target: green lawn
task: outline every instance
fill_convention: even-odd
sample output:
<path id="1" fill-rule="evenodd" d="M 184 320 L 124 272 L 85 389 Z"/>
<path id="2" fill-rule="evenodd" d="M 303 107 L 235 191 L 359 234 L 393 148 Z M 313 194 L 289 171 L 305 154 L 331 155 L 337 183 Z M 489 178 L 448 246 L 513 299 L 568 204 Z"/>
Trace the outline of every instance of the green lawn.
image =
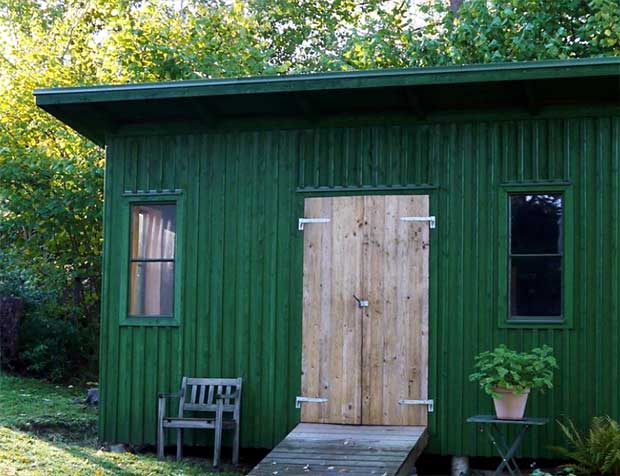
<path id="1" fill-rule="evenodd" d="M 19 378 L 0 374 L 0 474 L 4 476 L 20 475 L 47 476 L 57 475 L 92 476 L 135 476 L 162 475 L 193 476 L 214 474 L 208 461 L 201 459 L 185 459 L 181 464 L 171 460 L 159 461 L 152 454 L 114 454 L 99 448 L 96 437 L 97 410 L 72 402 L 77 398 L 84 398 L 85 390 L 54 385 L 31 379 Z M 221 474 L 236 476 L 242 474 L 229 470 Z"/>

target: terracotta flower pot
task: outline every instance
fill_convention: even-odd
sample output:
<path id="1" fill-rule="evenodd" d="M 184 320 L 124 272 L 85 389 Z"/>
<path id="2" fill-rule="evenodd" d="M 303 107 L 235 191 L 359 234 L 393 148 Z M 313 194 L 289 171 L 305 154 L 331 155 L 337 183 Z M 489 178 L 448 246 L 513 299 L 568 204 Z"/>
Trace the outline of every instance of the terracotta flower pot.
<path id="1" fill-rule="evenodd" d="M 523 419 L 530 390 L 526 389 L 523 393 L 516 395 L 510 390 L 508 390 L 501 388 L 497 388 L 493 390 L 502 396 L 502 399 L 493 399 L 497 417 L 498 419 L 513 420 L 519 420 Z"/>

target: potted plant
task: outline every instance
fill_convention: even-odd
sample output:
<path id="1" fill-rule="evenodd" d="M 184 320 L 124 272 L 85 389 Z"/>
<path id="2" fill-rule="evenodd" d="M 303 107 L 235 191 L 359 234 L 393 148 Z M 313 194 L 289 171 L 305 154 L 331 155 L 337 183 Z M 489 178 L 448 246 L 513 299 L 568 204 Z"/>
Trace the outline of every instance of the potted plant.
<path id="1" fill-rule="evenodd" d="M 511 420 L 518 420 L 523 418 L 530 390 L 538 389 L 543 390 L 552 388 L 553 372 L 558 366 L 551 347 L 545 345 L 539 348 L 535 348 L 530 352 L 519 352 L 509 349 L 505 345 L 501 345 L 494 350 L 482 352 L 475 359 L 475 366 L 476 371 L 469 376 L 470 381 L 477 381 L 483 390 L 493 397 L 497 418 Z"/>

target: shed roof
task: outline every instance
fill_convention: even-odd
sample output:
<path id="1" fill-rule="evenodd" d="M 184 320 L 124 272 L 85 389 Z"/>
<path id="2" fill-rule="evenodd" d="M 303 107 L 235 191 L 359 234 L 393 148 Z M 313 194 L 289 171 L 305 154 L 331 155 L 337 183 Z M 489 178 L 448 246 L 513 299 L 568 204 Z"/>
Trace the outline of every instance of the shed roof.
<path id="1" fill-rule="evenodd" d="M 479 109 L 525 108 L 535 110 L 551 105 L 600 104 L 620 104 L 620 57 L 531 62 L 521 62 L 423 68 L 373 70 L 294 75 L 184 81 L 153 83 L 36 89 L 36 104 L 98 144 L 104 144 L 106 135 L 124 126 L 150 123 L 198 121 L 215 127 L 220 119 L 269 116 L 281 117 L 326 115 L 347 113 L 408 112 L 424 117 L 437 111 L 457 111 Z"/>

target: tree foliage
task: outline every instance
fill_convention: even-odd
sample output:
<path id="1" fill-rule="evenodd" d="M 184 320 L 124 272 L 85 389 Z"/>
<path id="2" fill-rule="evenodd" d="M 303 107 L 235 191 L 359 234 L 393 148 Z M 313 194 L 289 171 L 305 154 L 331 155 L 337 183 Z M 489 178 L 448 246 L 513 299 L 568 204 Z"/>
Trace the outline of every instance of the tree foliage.
<path id="1" fill-rule="evenodd" d="M 101 213 L 104 159 L 103 151 L 35 107 L 31 91 L 39 87 L 184 79 L 197 77 L 247 75 L 275 71 L 269 64 L 265 45 L 256 23 L 241 4 L 216 1 L 188 3 L 183 9 L 157 1 L 102 0 L 80 1 L 76 0 L 58 1 L 15 0 L 2 3 L 0 11 L 0 115 L 0 248 L 17 251 L 21 258 L 45 258 L 36 260 L 39 272 L 44 275 L 52 268 L 64 270 L 66 277 L 66 286 L 72 289 L 72 311 L 87 317 L 96 313 L 99 285 L 101 245 Z"/>
<path id="2" fill-rule="evenodd" d="M 620 55 L 620 11 L 616 0 L 423 0 L 413 3 L 407 0 L 4 0 L 0 4 L 0 228 L 0 247 L 9 268 L 27 267 L 38 279 L 38 285 L 46 287 L 46 276 L 64 276 L 64 280 L 49 280 L 73 321 L 97 321 L 101 246 L 101 214 L 104 156 L 103 151 L 34 106 L 32 90 L 41 87 L 172 80 L 354 69 L 401 67 L 613 55 Z"/>
<path id="3" fill-rule="evenodd" d="M 437 65 L 556 59 L 612 55 L 620 56 L 620 11 L 617 0 L 450 0 L 421 0 L 417 2 L 370 0 L 363 2 L 351 0 L 318 0 L 313 2 L 286 0 L 251 0 L 251 5 L 268 35 L 267 40 L 275 53 L 271 61 L 282 69 L 297 71 L 399 67 L 421 67 Z"/>
<path id="4" fill-rule="evenodd" d="M 440 64 L 457 64 L 560 59 L 606 55 L 620 55 L 620 9 L 616 0 L 564 0 L 551 2 L 544 0 L 468 0 L 463 2 L 456 14 L 441 1 L 437 0 L 422 6 L 422 11 L 431 18 L 422 29 L 411 31 L 407 53 L 415 65 L 424 66 Z"/>

